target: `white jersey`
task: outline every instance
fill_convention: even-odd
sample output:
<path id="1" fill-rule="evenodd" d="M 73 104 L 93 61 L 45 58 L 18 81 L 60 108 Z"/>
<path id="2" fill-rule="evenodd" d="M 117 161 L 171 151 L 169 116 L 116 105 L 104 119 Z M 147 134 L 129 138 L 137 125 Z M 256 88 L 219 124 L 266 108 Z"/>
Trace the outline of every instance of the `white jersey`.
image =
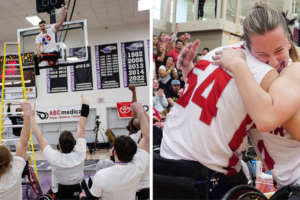
<path id="1" fill-rule="evenodd" d="M 246 130 L 250 128 L 251 120 L 248 116 L 238 91 L 236 83 L 233 77 L 225 72 L 223 68 L 211 64 L 212 58 L 216 51 L 223 49 L 225 47 L 220 47 L 208 53 L 203 59 L 199 61 L 188 75 L 183 95 L 178 99 L 168 115 L 164 129 L 160 155 L 165 158 L 170 159 L 181 159 L 185 160 L 198 161 L 210 169 L 223 173 L 230 176 L 240 171 L 241 165 L 240 160 L 242 156 L 241 152 L 247 148 L 248 139 Z M 273 68 L 266 64 L 261 62 L 254 57 L 247 48 L 245 42 L 242 42 L 230 47 L 242 49 L 246 55 L 248 65 L 257 83 L 260 84 L 265 75 Z"/>
<path id="2" fill-rule="evenodd" d="M 273 177 L 277 184 L 277 188 L 279 189 L 284 186 L 291 185 L 300 184 L 300 161 L 299 157 L 300 147 L 300 142 L 292 138 L 290 134 L 281 127 L 279 127 L 272 131 L 268 132 L 260 132 L 256 127 L 254 123 L 249 132 L 250 137 L 252 143 L 259 158 L 263 161 L 270 171 Z M 280 74 L 282 74 L 287 67 L 282 70 Z"/>
<path id="3" fill-rule="evenodd" d="M 47 33 L 45 34 L 42 33 L 42 32 L 38 35 L 36 37 L 36 43 L 37 43 L 41 44 L 42 48 L 42 53 L 53 52 L 53 51 L 57 51 L 56 43 L 55 38 L 55 34 L 56 30 L 55 30 L 54 26 L 51 26 L 51 27 L 47 29 Z"/>

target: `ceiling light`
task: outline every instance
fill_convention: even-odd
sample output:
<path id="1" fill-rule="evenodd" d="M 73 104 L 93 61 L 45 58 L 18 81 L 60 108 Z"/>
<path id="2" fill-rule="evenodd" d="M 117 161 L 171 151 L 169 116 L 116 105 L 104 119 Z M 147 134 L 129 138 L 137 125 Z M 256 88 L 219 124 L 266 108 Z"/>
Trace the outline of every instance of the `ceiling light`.
<path id="1" fill-rule="evenodd" d="M 150 10 L 151 5 L 150 7 L 151 2 L 148 0 L 139 0 L 138 3 L 138 11 L 149 10 Z"/>
<path id="2" fill-rule="evenodd" d="M 38 25 L 41 20 L 42 22 L 42 20 L 39 16 L 35 15 L 33 16 L 26 17 L 26 18 L 29 22 L 35 26 L 37 26 Z"/>

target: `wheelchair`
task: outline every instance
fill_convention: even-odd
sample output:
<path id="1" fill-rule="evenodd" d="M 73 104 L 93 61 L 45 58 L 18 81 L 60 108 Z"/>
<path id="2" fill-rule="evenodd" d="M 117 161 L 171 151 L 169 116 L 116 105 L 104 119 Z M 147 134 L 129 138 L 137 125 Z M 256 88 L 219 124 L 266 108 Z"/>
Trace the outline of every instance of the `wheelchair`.
<path id="1" fill-rule="evenodd" d="M 58 187 L 58 191 L 57 193 L 53 193 L 51 189 L 45 194 L 39 197 L 37 200 L 64 200 L 75 199 L 79 199 L 79 194 L 80 194 L 82 190 L 81 188 L 81 184 L 77 183 L 79 184 L 69 185 L 63 185 L 59 184 Z"/>
<path id="2" fill-rule="evenodd" d="M 21 185 L 26 187 L 26 195 L 28 198 L 29 189 L 32 189 L 34 193 L 38 196 L 39 196 L 43 195 L 42 191 L 33 169 L 32 168 L 28 163 L 28 161 L 27 161 L 24 169 L 22 175 L 23 180 Z"/>

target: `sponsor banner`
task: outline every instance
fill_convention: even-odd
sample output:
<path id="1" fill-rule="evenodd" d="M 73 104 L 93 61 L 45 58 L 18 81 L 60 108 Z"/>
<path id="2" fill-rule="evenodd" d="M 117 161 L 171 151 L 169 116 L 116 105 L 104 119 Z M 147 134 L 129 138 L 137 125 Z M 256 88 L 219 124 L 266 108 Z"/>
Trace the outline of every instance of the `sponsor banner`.
<path id="1" fill-rule="evenodd" d="M 25 87 L 29 87 L 36 86 L 35 81 L 34 69 L 23 69 L 23 73 L 25 85 Z M 11 60 L 6 62 L 12 66 L 7 66 L 5 76 L 13 76 L 20 75 L 20 70 L 15 70 L 20 68 L 18 67 L 20 66 L 14 66 L 14 64 L 19 64 L 19 60 Z M 5 87 L 21 87 L 21 81 L 20 77 L 5 77 L 6 82 Z M 33 53 L 26 53 L 25 52 L 24 57 L 22 53 L 21 56 L 22 61 L 24 58 L 23 66 L 30 65 L 32 65 L 33 61 Z M 1 56 L 0 59 L 0 89 L 2 89 L 3 67 L 3 56 Z M 16 59 L 19 57 L 15 55 L 11 55 L 6 57 L 8 59 Z"/>
<path id="2" fill-rule="evenodd" d="M 99 45 L 95 46 L 96 63 L 97 75 L 97 88 L 99 89 L 103 89 L 120 88 L 119 68 L 117 44 L 115 43 L 111 44 Z"/>
<path id="3" fill-rule="evenodd" d="M 119 118 L 131 118 L 131 102 L 117 102 L 117 107 Z M 149 116 L 149 110 L 150 106 L 149 104 L 149 100 L 141 100 L 143 101 L 139 101 L 142 103 L 143 107 L 146 111 Z"/>
<path id="4" fill-rule="evenodd" d="M 131 118 L 131 102 L 118 102 L 117 105 L 118 112 L 119 118 Z"/>
<path id="5" fill-rule="evenodd" d="M 132 42 L 127 42 L 121 43 L 122 60 L 123 76 L 124 83 L 124 87 L 128 87 L 129 85 L 142 86 L 147 86 L 146 72 L 145 63 L 145 54 L 144 41 L 134 41 Z"/>
<path id="6" fill-rule="evenodd" d="M 23 96 L 22 89 L 17 89 L 19 90 L 13 89 L 6 89 L 5 92 L 6 92 L 5 97 L 5 99 L 23 99 Z M 26 97 L 29 98 L 35 98 L 37 97 L 36 88 L 37 87 L 26 87 Z M 17 91 L 19 92 L 15 93 L 10 94 L 9 92 L 15 92 Z"/>
<path id="7" fill-rule="evenodd" d="M 81 105 L 74 105 L 70 106 L 66 106 L 50 107 L 37 107 L 36 109 L 35 118 L 38 124 L 39 123 L 48 123 L 59 122 L 74 121 L 78 121 L 81 113 Z"/>
<path id="8" fill-rule="evenodd" d="M 47 68 L 46 72 L 47 82 L 47 93 L 53 93 L 68 92 L 67 73 L 67 67 L 63 66 L 65 67 L 51 68 Z"/>
<path id="9" fill-rule="evenodd" d="M 78 64 L 74 66 L 70 66 L 71 76 L 71 86 L 72 92 L 77 91 L 89 90 L 93 90 L 92 72 L 92 68 L 90 63 L 85 63 L 87 64 Z"/>

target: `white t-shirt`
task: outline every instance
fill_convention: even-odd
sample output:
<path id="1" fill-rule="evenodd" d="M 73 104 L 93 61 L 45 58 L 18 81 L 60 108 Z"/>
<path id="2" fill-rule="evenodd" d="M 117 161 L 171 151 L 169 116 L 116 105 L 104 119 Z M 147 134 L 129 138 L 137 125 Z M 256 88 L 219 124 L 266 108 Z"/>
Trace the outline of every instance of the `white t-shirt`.
<path id="1" fill-rule="evenodd" d="M 137 188 L 137 191 L 139 191 L 143 189 L 151 187 L 150 186 L 150 163 L 149 161 L 146 167 L 145 171 L 142 176 Z M 131 138 L 137 143 L 139 138 L 141 134 L 141 130 L 140 129 L 137 133 L 133 134 L 130 135 Z"/>
<path id="2" fill-rule="evenodd" d="M 170 72 L 166 77 L 162 77 L 159 73 L 159 76 L 158 81 L 160 81 L 165 84 L 171 79 L 170 73 L 171 74 L 173 72 Z M 163 65 L 162 64 L 159 68 L 159 70 L 162 69 L 166 71 L 167 71 L 167 68 Z M 176 72 L 177 72 L 177 69 L 176 68 L 172 69 Z"/>
<path id="3" fill-rule="evenodd" d="M 241 165 L 242 151 L 247 149 L 248 143 L 248 139 L 246 130 L 250 128 L 252 120 L 248 117 L 238 90 L 234 78 L 222 68 L 216 65 L 212 65 L 212 57 L 216 51 L 223 49 L 225 47 L 221 47 L 211 51 L 198 62 L 188 75 L 183 94 L 176 102 L 174 106 L 170 111 L 167 117 L 163 132 L 163 136 L 161 147 L 160 155 L 165 158 L 170 159 L 198 161 L 207 167 L 215 171 L 223 173 L 230 176 L 240 171 Z M 242 42 L 230 47 L 235 48 L 241 48 L 245 54 L 249 68 L 258 84 L 260 84 L 266 74 L 273 68 L 266 64 L 261 62 L 254 57 L 247 48 L 245 42 Z"/>
<path id="4" fill-rule="evenodd" d="M 135 200 L 136 190 L 141 178 L 142 174 L 144 173 L 149 161 L 149 154 L 145 151 L 139 148 L 133 159 L 130 163 L 116 163 L 114 166 L 100 170 L 95 175 L 92 187 L 90 191 L 93 196 L 97 197 L 101 197 L 101 200 Z"/>
<path id="5" fill-rule="evenodd" d="M 54 27 L 55 26 L 51 26 L 51 27 L 47 29 L 47 33 L 45 34 L 42 33 L 42 32 L 38 35 L 36 37 L 36 43 L 40 43 L 42 46 L 42 53 L 53 52 L 53 51 L 57 51 L 56 43 L 55 38 L 55 33 L 56 31 Z"/>
<path id="6" fill-rule="evenodd" d="M 65 153 L 61 153 L 57 150 L 53 150 L 50 145 L 46 146 L 43 152 L 43 154 L 46 159 L 50 164 L 52 169 L 52 190 L 54 193 L 58 192 L 58 184 L 67 185 L 71 185 L 81 183 L 84 177 L 83 171 L 84 167 L 84 162 L 86 155 L 86 140 L 82 138 L 76 138 L 76 144 L 72 152 L 67 154 Z"/>
<path id="7" fill-rule="evenodd" d="M 22 182 L 21 176 L 24 169 L 26 163 L 24 159 L 20 157 L 16 156 L 15 155 L 11 164 L 12 167 L 10 169 L 7 173 L 1 176 L 0 181 L 0 199 L 15 200 L 22 200 L 22 185 L 21 180 Z"/>

